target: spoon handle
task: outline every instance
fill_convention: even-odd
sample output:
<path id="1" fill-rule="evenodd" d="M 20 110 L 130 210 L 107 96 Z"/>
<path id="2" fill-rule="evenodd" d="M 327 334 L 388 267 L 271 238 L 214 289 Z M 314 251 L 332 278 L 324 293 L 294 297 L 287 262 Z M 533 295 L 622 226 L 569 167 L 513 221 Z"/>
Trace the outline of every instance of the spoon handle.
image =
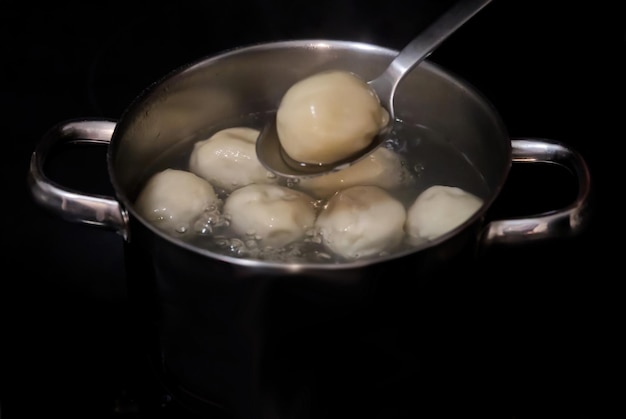
<path id="1" fill-rule="evenodd" d="M 434 49 L 466 22 L 493 0 L 460 0 L 441 15 L 423 31 L 403 48 L 381 75 L 369 83 L 376 91 L 384 105 L 390 105 L 396 88 L 403 76 L 432 53 Z M 389 103 L 383 103 L 388 99 Z M 391 109 L 391 105 L 386 108 Z"/>

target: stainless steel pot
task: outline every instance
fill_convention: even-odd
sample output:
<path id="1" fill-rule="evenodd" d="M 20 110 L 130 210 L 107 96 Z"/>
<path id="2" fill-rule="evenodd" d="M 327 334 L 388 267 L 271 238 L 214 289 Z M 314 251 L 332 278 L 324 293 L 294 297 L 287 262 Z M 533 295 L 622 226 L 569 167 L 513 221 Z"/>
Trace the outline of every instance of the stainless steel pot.
<path id="1" fill-rule="evenodd" d="M 124 237 L 129 289 L 146 343 L 169 390 L 191 407 L 202 409 L 217 406 L 238 418 L 311 417 L 331 398 L 332 383 L 341 383 L 365 391 L 369 379 L 356 373 L 348 351 L 323 351 L 324 342 L 364 351 L 356 343 L 376 318 L 382 328 L 414 314 L 409 297 L 417 295 L 423 279 L 440 279 L 471 263 L 477 251 L 494 244 L 512 245 L 575 235 L 584 229 L 589 215 L 590 175 L 583 157 L 562 142 L 535 138 L 511 139 L 496 109 L 472 85 L 426 60 L 404 79 L 395 99 L 399 119 L 422 122 L 452 140 L 480 172 L 491 192 L 483 207 L 463 225 L 427 245 L 396 255 L 336 264 L 295 264 L 239 259 L 199 249 L 159 231 L 136 212 L 132 203 L 150 172 L 145 169 L 176 144 L 205 129 L 244 114 L 275 109 L 283 93 L 295 81 L 314 72 L 332 68 L 352 70 L 369 80 L 385 68 L 397 51 L 363 43 L 329 40 L 299 40 L 247 46 L 224 52 L 180 68 L 143 91 L 117 121 L 92 119 L 67 120 L 50 129 L 33 153 L 28 180 L 33 199 L 44 208 L 68 220 L 113 230 Z M 564 208 L 518 218 L 487 220 L 485 216 L 505 184 L 512 163 L 554 162 L 570 168 L 579 185 L 576 199 Z M 51 149 L 65 143 L 108 143 L 107 165 L 116 196 L 98 196 L 69 189 L 46 178 L 43 168 Z M 311 399 L 306 410 L 297 406 L 304 393 Z M 305 368 L 311 365 L 321 365 L 321 360 L 333 370 Z M 300 336 L 307 344 L 293 346 L 294 336 Z M 294 372 L 304 367 L 306 379 Z M 347 405 L 355 401 L 346 395 Z"/>

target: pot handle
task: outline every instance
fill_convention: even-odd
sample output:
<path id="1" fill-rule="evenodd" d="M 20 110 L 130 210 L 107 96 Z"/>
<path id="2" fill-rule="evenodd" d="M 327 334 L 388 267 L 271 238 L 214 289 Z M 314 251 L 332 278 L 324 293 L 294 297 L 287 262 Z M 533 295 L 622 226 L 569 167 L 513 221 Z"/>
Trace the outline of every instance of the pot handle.
<path id="1" fill-rule="evenodd" d="M 578 192 L 574 201 L 566 207 L 531 216 L 507 219 L 495 220 L 486 224 L 481 239 L 483 244 L 487 245 L 496 244 L 512 244 L 525 243 L 552 238 L 572 237 L 583 231 L 587 224 L 589 216 L 589 204 L 591 192 L 591 180 L 588 166 L 585 160 L 578 152 L 564 144 L 556 141 L 540 138 L 517 138 L 511 140 L 512 146 L 512 163 L 556 163 L 571 170 L 578 182 Z"/>
<path id="2" fill-rule="evenodd" d="M 44 208 L 66 220 L 74 222 L 97 226 L 112 230 L 126 238 L 127 234 L 128 216 L 126 212 L 113 197 L 82 193 L 60 185 L 49 179 L 44 173 L 43 168 L 48 155 L 52 148 L 60 144 L 109 144 L 116 124 L 114 121 L 103 119 L 93 119 L 89 120 L 72 120 L 59 123 L 48 131 L 36 147 L 31 157 L 30 166 L 27 179 L 30 190 L 35 202 Z"/>

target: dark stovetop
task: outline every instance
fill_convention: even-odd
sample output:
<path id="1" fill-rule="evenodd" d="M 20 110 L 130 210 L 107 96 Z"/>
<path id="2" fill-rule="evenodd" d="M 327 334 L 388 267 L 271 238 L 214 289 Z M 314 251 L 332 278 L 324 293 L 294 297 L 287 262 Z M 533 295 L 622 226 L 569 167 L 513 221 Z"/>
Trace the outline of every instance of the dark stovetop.
<path id="1" fill-rule="evenodd" d="M 443 2 L 390 0 L 373 8 L 357 1 L 307 3 L 251 0 L 225 3 L 176 1 L 172 4 L 137 6 L 119 0 L 88 7 L 61 2 L 39 5 L 10 1 L 0 4 L 2 59 L 0 93 L 4 146 L 3 178 L 8 188 L 3 203 L 5 272 L 1 281 L 2 335 L 0 414 L 5 419 L 31 418 L 45 413 L 74 418 L 143 417 L 184 417 L 189 414 L 165 396 L 133 341 L 134 331 L 129 328 L 121 238 L 110 232 L 68 223 L 46 213 L 31 202 L 25 181 L 31 152 L 45 131 L 58 122 L 79 117 L 105 117 L 115 119 L 142 89 L 180 65 L 231 47 L 266 40 L 313 37 L 362 40 L 400 49 L 431 16 L 444 9 Z M 617 391 L 609 382 L 621 382 L 616 357 L 614 290 L 622 274 L 618 262 L 623 250 L 620 204 L 611 200 L 621 194 L 622 165 L 617 150 L 624 138 L 623 122 L 624 30 L 622 15 L 597 3 L 564 2 L 563 8 L 537 0 L 497 0 L 432 54 L 430 59 L 471 82 L 498 108 L 512 136 L 548 137 L 570 144 L 582 153 L 590 166 L 595 189 L 594 214 L 589 230 L 580 237 L 512 250 L 498 251 L 468 269 L 473 275 L 442 301 L 465 309 L 464 319 L 447 318 L 464 340 L 449 340 L 459 350 L 447 371 L 458 392 L 442 396 L 449 404 L 466 403 L 455 411 L 469 414 L 483 412 L 506 418 L 537 417 L 550 412 L 552 417 L 602 418 L 614 404 Z M 516 169 L 493 214 L 525 213 L 552 208 L 572 198 L 568 178 L 558 175 L 553 183 Z M 61 156 L 50 168 L 50 176 L 83 190 L 110 194 L 103 149 Z"/>

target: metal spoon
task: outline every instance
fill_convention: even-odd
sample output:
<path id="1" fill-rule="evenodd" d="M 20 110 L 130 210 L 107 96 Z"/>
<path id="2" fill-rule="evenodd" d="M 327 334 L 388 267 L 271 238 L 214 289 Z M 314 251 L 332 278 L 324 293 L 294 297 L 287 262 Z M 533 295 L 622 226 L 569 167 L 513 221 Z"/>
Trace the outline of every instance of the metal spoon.
<path id="1" fill-rule="evenodd" d="M 296 161 L 289 157 L 282 147 L 277 133 L 275 116 L 271 117 L 257 139 L 256 148 L 257 157 L 266 169 L 280 176 L 293 178 L 312 177 L 330 173 L 346 168 L 372 153 L 379 146 L 385 141 L 392 130 L 395 121 L 394 106 L 394 97 L 397 86 L 404 76 L 429 55 L 440 44 L 492 0 L 460 0 L 402 49 L 383 72 L 376 78 L 368 82 L 369 86 L 376 92 L 381 104 L 389 113 L 389 124 L 378 133 L 368 147 L 349 157 L 332 163 L 318 164 L 305 163 Z"/>

